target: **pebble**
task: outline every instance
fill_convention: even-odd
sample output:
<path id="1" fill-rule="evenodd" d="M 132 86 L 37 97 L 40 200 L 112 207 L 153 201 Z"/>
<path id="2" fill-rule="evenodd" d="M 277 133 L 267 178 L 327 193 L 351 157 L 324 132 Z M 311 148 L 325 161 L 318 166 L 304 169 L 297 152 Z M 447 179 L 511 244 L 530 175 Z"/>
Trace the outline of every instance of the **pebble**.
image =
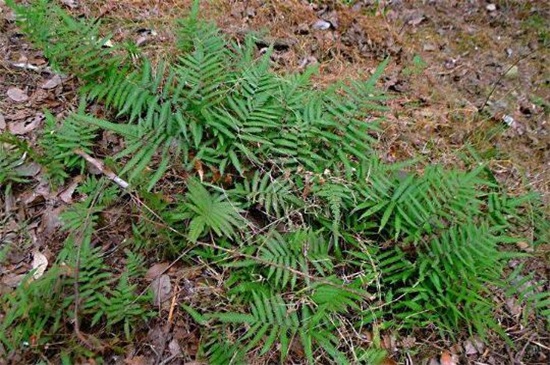
<path id="1" fill-rule="evenodd" d="M 496 11 L 496 9 L 497 9 L 495 4 L 491 3 L 486 6 L 487 11 L 492 12 Z"/>

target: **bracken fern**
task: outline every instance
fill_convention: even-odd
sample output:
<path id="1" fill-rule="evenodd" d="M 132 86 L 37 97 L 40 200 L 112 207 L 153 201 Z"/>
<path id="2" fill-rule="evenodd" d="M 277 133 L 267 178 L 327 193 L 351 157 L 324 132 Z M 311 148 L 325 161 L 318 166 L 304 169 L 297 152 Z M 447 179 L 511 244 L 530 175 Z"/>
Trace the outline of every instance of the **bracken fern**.
<path id="1" fill-rule="evenodd" d="M 96 133 L 105 129 L 124 138 L 124 149 L 113 157 L 119 174 L 130 180 L 133 193 L 140 195 L 151 209 L 140 212 L 145 219 L 134 223 L 135 241 L 153 241 L 163 245 L 168 256 L 184 251 L 186 262 L 200 261 L 223 273 L 223 291 L 215 307 L 181 306 L 202 328 L 201 354 L 214 364 L 241 363 L 250 353 L 269 361 L 277 348 L 280 363 L 299 354 L 311 364 L 322 358 L 335 363 L 375 363 L 384 360 L 385 352 L 364 342 L 360 331 L 399 328 L 407 330 L 434 323 L 444 334 L 457 335 L 462 327 L 486 337 L 488 330 L 504 334 L 493 317 L 492 288 L 509 286 L 502 273 L 508 258 L 521 256 L 507 251 L 505 244 L 516 241 L 512 228 L 532 224 L 520 217 L 536 199 L 505 196 L 483 165 L 464 171 L 432 166 L 421 172 L 411 172 L 414 161 L 388 165 L 376 158 L 373 135 L 378 126 L 366 118 L 383 110 L 384 95 L 374 87 L 389 60 L 383 61 L 369 80 L 342 82 L 325 89 L 314 89 L 310 81 L 315 69 L 292 75 L 279 75 L 270 70 L 272 48 L 258 57 L 252 35 L 239 42 L 226 39 L 217 28 L 198 19 L 198 1 L 178 28 L 179 50 L 167 61 L 154 64 L 131 46 L 103 47 L 109 36 L 101 36 L 100 27 L 71 17 L 47 1 L 35 1 L 29 6 L 15 6 L 23 29 L 54 65 L 76 75 L 82 82 L 83 105 L 58 127 L 50 116 L 43 146 L 60 180 L 85 166 L 75 149 L 92 152 Z M 80 241 L 81 314 L 91 316 L 90 327 L 103 322 L 109 327 L 122 324 L 128 338 L 132 324 L 148 317 L 146 306 L 135 296 L 134 269 L 123 274 L 115 285 L 108 279 L 99 249 L 91 246 L 94 218 L 105 206 L 88 200 L 66 214 L 66 228 L 83 232 L 78 236 L 71 234 L 67 242 Z M 30 333 L 26 315 L 16 310 L 15 302 L 34 309 L 24 292 L 8 298 L 8 324 L 27 325 L 16 342 Z M 59 308 L 69 308 L 72 296 L 53 304 L 52 317 L 36 316 L 33 320 L 49 332 L 60 325 Z M 159 197 L 170 182 L 167 172 L 173 170 L 184 176 L 184 190 L 167 201 Z M 117 116 L 111 120 L 93 117 L 84 112 L 87 101 L 101 102 Z M 548 296 L 523 295 L 541 313 L 547 315 Z M 59 256 L 74 265 L 75 251 L 69 243 Z M 49 290 L 54 283 L 50 276 L 32 284 Z M 83 186 L 91 197 L 100 184 L 90 182 Z M 40 288 L 25 293 L 41 296 Z M 14 342 L 4 335 L 3 342 Z"/>

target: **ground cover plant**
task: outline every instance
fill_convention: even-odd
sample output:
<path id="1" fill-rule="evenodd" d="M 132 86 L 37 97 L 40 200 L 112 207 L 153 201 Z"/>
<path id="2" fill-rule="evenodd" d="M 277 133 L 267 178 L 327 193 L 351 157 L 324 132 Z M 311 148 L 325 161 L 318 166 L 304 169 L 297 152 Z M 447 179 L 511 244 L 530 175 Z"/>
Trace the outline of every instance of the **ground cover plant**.
<path id="1" fill-rule="evenodd" d="M 196 358 L 214 364 L 285 361 L 376 364 L 388 358 L 380 343 L 380 332 L 393 330 L 408 333 L 420 328 L 435 328 L 441 337 L 452 338 L 465 331 L 486 341 L 496 334 L 506 340 L 508 336 L 494 317 L 495 303 L 491 295 L 497 287 L 528 302 L 536 319 L 548 321 L 548 293 L 525 293 L 533 288 L 518 285 L 520 269 L 506 274 L 507 262 L 526 255 L 514 251 L 515 243 L 530 240 L 533 247 L 545 240 L 542 232 L 530 239 L 520 235 L 525 226 L 543 232 L 547 228 L 536 194 L 511 195 L 497 182 L 488 166 L 474 156 L 466 160 L 467 169 L 432 166 L 416 169 L 417 159 L 394 164 L 381 161 L 375 151 L 378 122 L 369 117 L 383 115 L 387 97 L 375 87 L 389 59 L 384 59 L 368 81 L 346 80 L 319 89 L 310 82 L 315 68 L 292 74 L 275 73 L 271 68 L 272 47 L 259 55 L 253 34 L 239 41 L 227 39 L 215 26 L 200 19 L 197 3 L 186 18 L 179 22 L 177 52 L 163 62 L 153 62 L 132 44 L 109 45 L 109 35 L 102 34 L 100 22 L 75 18 L 48 0 L 14 5 L 22 29 L 58 71 L 77 76 L 81 85 L 80 107 L 63 119 L 46 113 L 46 127 L 35 150 L 8 133 L 1 135 L 7 157 L 0 168 L 0 180 L 7 190 L 26 181 L 14 171 L 17 152 L 26 154 L 46 170 L 50 185 L 62 186 L 79 173 L 87 176 L 76 189 L 81 199 L 62 214 L 64 243 L 53 263 L 40 278 L 31 271 L 15 290 L 3 296 L 0 340 L 8 355 L 25 351 L 32 356 L 56 357 L 68 363 L 87 357 L 100 359 L 108 353 L 124 353 L 124 347 L 156 316 L 155 305 L 162 307 L 161 284 L 143 285 L 144 263 L 150 254 L 215 274 L 205 277 L 203 285 L 216 288 L 213 301 L 178 301 L 168 293 L 171 313 L 177 305 L 201 332 Z M 127 208 L 132 238 L 124 244 L 125 256 L 122 267 L 114 267 L 98 242 L 103 228 L 108 224 L 105 212 L 114 205 Z M 121 139 L 123 147 L 114 153 L 95 147 L 106 132 Z M 100 103 L 110 112 L 104 117 L 93 114 L 91 106 Z M 365 331 L 375 333 L 375 339 L 365 340 Z M 90 161 L 100 174 L 90 175 Z"/>

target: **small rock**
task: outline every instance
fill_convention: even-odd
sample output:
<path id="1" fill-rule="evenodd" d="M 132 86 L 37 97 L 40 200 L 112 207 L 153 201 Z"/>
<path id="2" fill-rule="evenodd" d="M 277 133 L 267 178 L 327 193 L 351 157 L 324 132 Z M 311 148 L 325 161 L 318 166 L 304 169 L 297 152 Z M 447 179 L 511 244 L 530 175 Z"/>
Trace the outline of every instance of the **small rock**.
<path id="1" fill-rule="evenodd" d="M 497 8 L 495 4 L 491 3 L 487 5 L 486 8 L 487 11 L 492 12 L 496 11 Z"/>
<path id="2" fill-rule="evenodd" d="M 330 29 L 331 25 L 331 23 L 321 19 L 317 21 L 312 25 L 312 27 L 313 29 L 318 30 L 326 30 Z"/>

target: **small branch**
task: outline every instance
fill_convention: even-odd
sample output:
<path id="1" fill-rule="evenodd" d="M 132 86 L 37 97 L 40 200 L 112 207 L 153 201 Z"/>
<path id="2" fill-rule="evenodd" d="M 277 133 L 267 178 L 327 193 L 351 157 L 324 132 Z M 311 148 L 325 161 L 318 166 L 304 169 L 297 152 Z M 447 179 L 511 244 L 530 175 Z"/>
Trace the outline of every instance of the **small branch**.
<path id="1" fill-rule="evenodd" d="M 129 184 L 124 180 L 119 177 L 113 172 L 105 166 L 103 162 L 96 159 L 91 156 L 82 150 L 77 148 L 74 152 L 83 158 L 111 180 L 124 189 L 128 188 Z"/>
<path id="2" fill-rule="evenodd" d="M 494 83 L 492 88 L 479 110 L 479 114 L 481 114 L 486 106 L 487 106 L 489 101 L 491 97 L 495 91 L 498 85 L 511 69 L 516 66 L 523 60 L 539 51 L 542 48 L 538 48 L 518 58 L 512 65 L 507 68 L 505 72 L 503 72 L 495 83 Z"/>

